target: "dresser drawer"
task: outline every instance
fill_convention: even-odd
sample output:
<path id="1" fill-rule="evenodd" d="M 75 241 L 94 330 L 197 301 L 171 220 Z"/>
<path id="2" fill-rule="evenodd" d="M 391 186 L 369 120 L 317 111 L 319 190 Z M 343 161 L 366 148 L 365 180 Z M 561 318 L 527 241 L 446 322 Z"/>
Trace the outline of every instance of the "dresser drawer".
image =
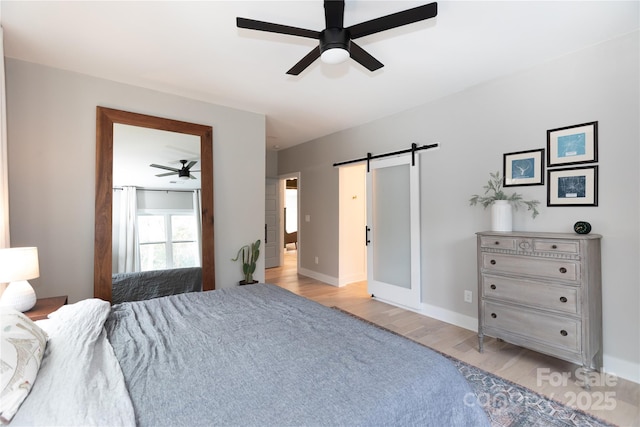
<path id="1" fill-rule="evenodd" d="M 581 351 L 581 324 L 579 320 L 541 313 L 521 308 L 503 305 L 486 301 L 484 305 L 484 314 L 483 318 L 485 326 L 526 337 L 548 345 L 573 351 Z"/>
<path id="2" fill-rule="evenodd" d="M 527 280 L 498 276 L 482 275 L 483 291 L 483 297 L 514 302 L 524 305 L 540 308 L 556 310 L 577 315 L 579 311 L 579 288 L 568 285 L 553 285 L 545 283 Z"/>
<path id="3" fill-rule="evenodd" d="M 496 236 L 484 236 L 480 238 L 480 246 L 486 248 L 496 248 L 508 250 L 515 250 L 517 247 L 517 239 L 515 238 Z"/>
<path id="4" fill-rule="evenodd" d="M 534 251 L 541 252 L 552 252 L 575 254 L 579 253 L 579 242 L 575 241 L 562 241 L 540 240 L 534 240 L 533 245 Z"/>
<path id="5" fill-rule="evenodd" d="M 487 272 L 504 272 L 558 279 L 570 281 L 575 281 L 579 279 L 580 265 L 576 261 L 529 257 L 506 255 L 504 254 L 482 253 L 482 268 Z"/>

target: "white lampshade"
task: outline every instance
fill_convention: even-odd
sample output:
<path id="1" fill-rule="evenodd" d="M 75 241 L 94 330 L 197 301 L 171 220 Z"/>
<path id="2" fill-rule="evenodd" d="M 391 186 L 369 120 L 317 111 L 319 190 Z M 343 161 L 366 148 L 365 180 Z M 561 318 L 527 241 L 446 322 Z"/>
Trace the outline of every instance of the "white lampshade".
<path id="1" fill-rule="evenodd" d="M 39 271 L 38 252 L 36 247 L 25 247 L 23 248 L 12 248 L 0 249 L 0 283 L 10 283 L 0 298 L 0 306 L 11 307 L 22 312 L 29 310 L 36 304 L 36 297 L 35 292 L 27 280 L 39 277 Z"/>

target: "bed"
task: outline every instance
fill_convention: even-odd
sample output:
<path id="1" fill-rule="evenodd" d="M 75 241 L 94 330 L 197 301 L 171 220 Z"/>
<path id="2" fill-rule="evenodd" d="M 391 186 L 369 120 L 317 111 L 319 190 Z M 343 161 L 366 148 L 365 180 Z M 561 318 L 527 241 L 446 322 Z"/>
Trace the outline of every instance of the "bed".
<path id="1" fill-rule="evenodd" d="M 186 268 L 181 268 L 147 271 L 141 272 L 117 273 L 112 275 L 112 303 L 116 304 L 124 302 L 137 301 L 172 295 L 188 292 L 197 292 L 202 290 L 202 267 L 188 267 Z"/>
<path id="2" fill-rule="evenodd" d="M 273 285 L 260 284 L 221 290 L 183 294 L 110 306 L 104 301 L 93 299 L 62 307 L 41 324 L 50 336 L 38 376 L 31 390 L 10 425 L 105 425 L 172 426 L 228 425 L 257 426 L 339 426 L 410 425 L 431 426 L 488 426 L 487 419 L 465 379 L 447 359 L 425 347 L 331 308 L 326 307 Z"/>

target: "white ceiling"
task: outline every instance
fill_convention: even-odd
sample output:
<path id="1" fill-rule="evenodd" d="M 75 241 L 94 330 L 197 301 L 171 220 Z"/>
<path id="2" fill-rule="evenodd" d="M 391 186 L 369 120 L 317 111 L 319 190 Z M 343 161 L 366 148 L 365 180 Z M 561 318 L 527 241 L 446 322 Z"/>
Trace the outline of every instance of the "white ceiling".
<path id="1" fill-rule="evenodd" d="M 353 61 L 337 65 L 328 65 L 317 61 L 297 77 L 286 75 L 286 71 L 317 45 L 314 40 L 236 28 L 235 20 L 238 16 L 316 30 L 324 29 L 324 14 L 322 1 L 144 1 L 140 2 L 114 1 L 37 2 L 3 0 L 0 4 L 6 56 L 267 115 L 267 148 L 284 148 L 396 113 L 491 80 L 532 66 L 638 29 L 640 3 L 636 1 L 440 1 L 438 18 L 360 38 L 358 44 L 383 63 L 385 67 L 372 73 Z M 346 1 L 345 26 L 424 4 L 429 1 Z"/>

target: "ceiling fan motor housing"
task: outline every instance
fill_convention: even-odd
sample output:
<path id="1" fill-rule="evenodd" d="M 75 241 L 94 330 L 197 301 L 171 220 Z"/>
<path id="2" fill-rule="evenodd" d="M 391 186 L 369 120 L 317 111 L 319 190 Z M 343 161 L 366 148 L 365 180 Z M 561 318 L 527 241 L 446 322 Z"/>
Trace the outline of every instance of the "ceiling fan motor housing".
<path id="1" fill-rule="evenodd" d="M 351 38 L 349 30 L 342 28 L 328 28 L 320 32 L 320 52 L 323 53 L 328 50 L 336 48 L 339 49 L 343 49 L 349 52 L 350 50 L 350 38 Z"/>

